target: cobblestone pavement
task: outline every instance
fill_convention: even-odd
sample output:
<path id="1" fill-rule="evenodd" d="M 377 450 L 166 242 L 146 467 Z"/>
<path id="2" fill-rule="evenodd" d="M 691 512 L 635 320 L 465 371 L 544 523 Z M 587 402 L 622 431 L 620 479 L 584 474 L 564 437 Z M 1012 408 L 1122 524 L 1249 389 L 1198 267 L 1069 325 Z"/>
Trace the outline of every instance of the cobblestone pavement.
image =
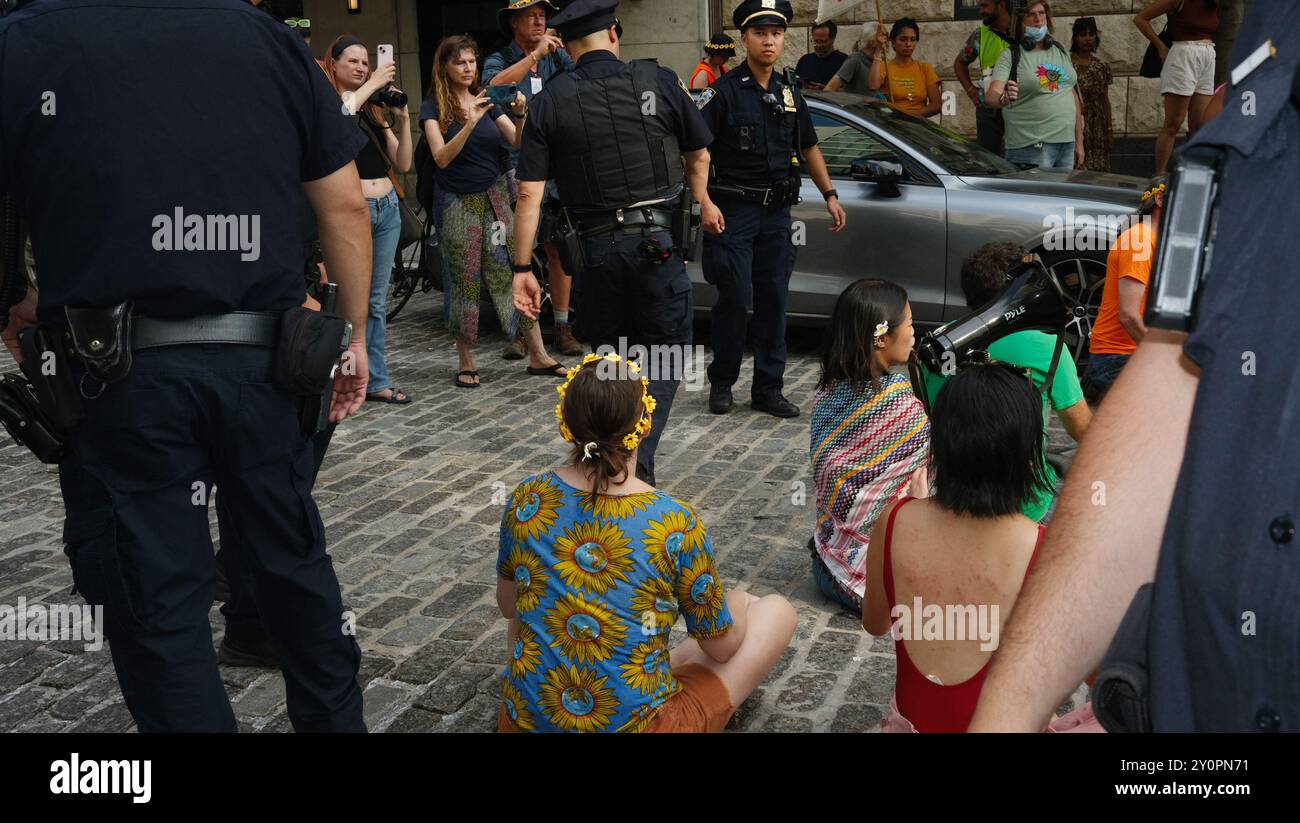
<path id="1" fill-rule="evenodd" d="M 338 430 L 315 491 L 347 606 L 356 612 L 366 719 L 371 731 L 488 731 L 494 729 L 505 625 L 494 603 L 496 532 L 506 493 L 524 476 L 556 465 L 564 451 L 554 427 L 555 380 L 524 375 L 522 364 L 499 359 L 500 338 L 486 335 L 477 353 L 484 386 L 471 392 L 453 388 L 454 350 L 438 322 L 438 294 L 417 296 L 390 329 L 390 372 L 417 400 L 405 408 L 372 404 Z M 796 638 L 764 685 L 738 710 L 729 728 L 750 731 L 874 731 L 887 708 L 894 677 L 893 643 L 864 634 L 856 618 L 823 601 L 811 581 L 806 543 L 815 514 L 807 464 L 807 420 L 816 374 L 817 331 L 793 330 L 785 394 L 804 409 L 804 417 L 783 421 L 754 412 L 743 401 L 726 417 L 707 413 L 707 391 L 680 391 L 658 459 L 659 487 L 697 506 L 710 530 L 726 584 L 761 594 L 779 592 L 791 599 L 800 615 Z M 119 693 L 107 649 L 85 652 L 80 642 L 0 641 L 0 731 L 126 731 L 135 728 Z M 60 542 L 62 510 L 56 473 L 0 437 L 0 604 L 80 604 Z M 243 731 L 289 731 L 282 676 L 272 669 L 222 667 L 222 676 Z M 1057 427 L 1052 451 L 1068 455 L 1070 442 Z M 224 625 L 215 606 L 211 615 L 215 643 Z M 736 386 L 737 400 L 748 399 L 747 384 Z"/>

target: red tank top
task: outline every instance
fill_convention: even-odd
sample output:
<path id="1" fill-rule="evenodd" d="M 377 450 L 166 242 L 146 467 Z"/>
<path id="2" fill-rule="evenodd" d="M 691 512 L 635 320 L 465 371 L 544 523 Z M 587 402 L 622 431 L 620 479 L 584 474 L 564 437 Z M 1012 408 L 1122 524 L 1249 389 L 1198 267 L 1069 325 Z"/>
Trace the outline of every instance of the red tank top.
<path id="1" fill-rule="evenodd" d="M 899 711 L 919 732 L 936 733 L 960 733 L 966 731 L 973 716 L 988 669 L 988 662 L 975 674 L 963 682 L 952 685 L 940 685 L 927 678 L 910 660 L 903 640 L 897 639 L 895 643 L 897 667 L 895 697 Z M 915 498 L 908 497 L 892 510 L 888 518 L 883 550 L 884 586 L 891 613 L 895 604 L 895 594 L 892 570 L 892 534 L 895 517 L 900 509 Z M 1036 544 L 1025 572 L 1026 579 L 1035 562 L 1046 528 L 1040 524 Z"/>
<path id="2" fill-rule="evenodd" d="M 1220 22 L 1217 8 L 1211 8 L 1205 0 L 1185 0 L 1181 8 L 1169 16 L 1168 23 L 1170 38 L 1174 41 L 1187 41 L 1212 40 L 1217 32 Z"/>

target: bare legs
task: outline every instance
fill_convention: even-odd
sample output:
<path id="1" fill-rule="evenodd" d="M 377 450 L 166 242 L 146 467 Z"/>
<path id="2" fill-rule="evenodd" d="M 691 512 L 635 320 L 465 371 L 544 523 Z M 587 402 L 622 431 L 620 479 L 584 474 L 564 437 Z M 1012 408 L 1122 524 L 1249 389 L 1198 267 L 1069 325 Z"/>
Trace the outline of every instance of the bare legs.
<path id="1" fill-rule="evenodd" d="M 734 622 L 733 630 L 744 630 L 744 640 L 726 662 L 719 662 L 708 655 L 695 640 L 689 638 L 670 652 L 671 667 L 675 670 L 689 663 L 697 663 L 713 671 L 726 686 L 733 707 L 738 707 L 768 675 L 777 663 L 793 637 L 797 620 L 794 609 L 784 597 L 775 594 L 760 598 L 744 591 L 732 590 L 727 595 L 727 603 Z"/>

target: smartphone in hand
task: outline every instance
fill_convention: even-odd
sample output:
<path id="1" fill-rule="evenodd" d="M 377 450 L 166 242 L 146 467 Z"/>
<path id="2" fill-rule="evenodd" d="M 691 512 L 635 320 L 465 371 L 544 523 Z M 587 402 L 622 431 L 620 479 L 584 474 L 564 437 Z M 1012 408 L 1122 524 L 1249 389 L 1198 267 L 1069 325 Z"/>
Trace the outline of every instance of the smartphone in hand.
<path id="1" fill-rule="evenodd" d="M 377 67 L 381 67 L 390 64 L 394 62 L 394 48 L 392 44 L 379 44 L 377 47 Z"/>
<path id="2" fill-rule="evenodd" d="M 508 106 L 513 103 L 518 92 L 517 85 L 512 83 L 487 87 L 488 98 L 493 104 L 501 106 Z"/>

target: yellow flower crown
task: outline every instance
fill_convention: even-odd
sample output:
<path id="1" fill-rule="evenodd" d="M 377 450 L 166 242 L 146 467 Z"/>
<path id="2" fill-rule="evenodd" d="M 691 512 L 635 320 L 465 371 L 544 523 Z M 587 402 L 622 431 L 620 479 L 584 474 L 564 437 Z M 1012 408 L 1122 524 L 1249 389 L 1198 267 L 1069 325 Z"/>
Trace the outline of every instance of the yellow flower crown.
<path id="1" fill-rule="evenodd" d="M 618 354 L 612 353 L 603 356 L 589 352 L 584 358 L 581 364 L 568 370 L 565 382 L 556 389 L 561 399 L 555 410 L 560 434 L 566 442 L 579 444 L 565 421 L 563 406 L 568 388 L 583 367 L 603 360 L 612 363 L 626 362 L 626 367 L 635 375 L 640 375 L 640 370 L 636 363 L 623 360 Z M 651 415 L 656 407 L 656 401 L 649 393 L 649 379 L 642 377 L 641 381 L 643 390 L 642 401 L 645 411 L 638 421 L 633 431 L 623 438 L 622 445 L 630 452 L 637 448 L 641 440 L 651 429 Z"/>
<path id="2" fill-rule="evenodd" d="M 1166 189 L 1166 184 L 1162 183 L 1160 185 L 1148 190 L 1144 191 L 1141 197 L 1141 201 L 1144 202 L 1155 195 L 1163 193 Z"/>

